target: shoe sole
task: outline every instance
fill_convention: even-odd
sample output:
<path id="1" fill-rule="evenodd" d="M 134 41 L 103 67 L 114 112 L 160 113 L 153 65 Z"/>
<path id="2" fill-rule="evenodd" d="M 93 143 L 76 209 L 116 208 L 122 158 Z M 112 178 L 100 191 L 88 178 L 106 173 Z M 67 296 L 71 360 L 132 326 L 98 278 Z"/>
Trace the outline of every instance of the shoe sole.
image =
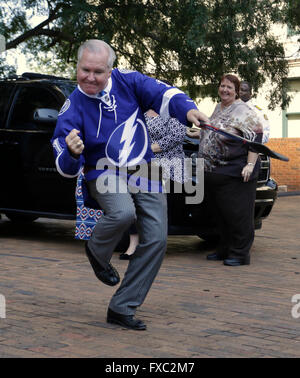
<path id="1" fill-rule="evenodd" d="M 119 278 L 115 283 L 113 283 L 109 281 L 107 281 L 100 276 L 100 275 L 95 273 L 95 274 L 99 281 L 100 281 L 105 284 L 109 286 L 114 286 L 118 284 L 119 284 L 120 280 Z"/>
<path id="2" fill-rule="evenodd" d="M 227 266 L 237 266 L 250 265 L 250 261 L 241 262 L 235 263 L 226 263 L 225 260 L 223 264 Z"/>
<path id="3" fill-rule="evenodd" d="M 207 257 L 206 259 L 209 261 L 221 261 L 227 259 L 224 257 L 223 259 L 222 257 L 218 258 L 211 258 Z"/>
<path id="4" fill-rule="evenodd" d="M 146 324 L 144 327 L 136 328 L 125 325 L 124 323 L 115 319 L 107 318 L 107 323 L 114 324 L 121 326 L 124 328 L 130 329 L 133 330 L 145 330 L 147 329 Z"/>

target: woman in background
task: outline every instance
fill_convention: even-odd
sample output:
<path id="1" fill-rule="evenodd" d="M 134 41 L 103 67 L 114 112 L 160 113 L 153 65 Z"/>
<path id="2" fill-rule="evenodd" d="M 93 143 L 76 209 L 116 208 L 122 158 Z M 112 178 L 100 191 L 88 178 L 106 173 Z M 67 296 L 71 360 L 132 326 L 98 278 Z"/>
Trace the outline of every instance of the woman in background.
<path id="1" fill-rule="evenodd" d="M 204 199 L 213 204 L 215 213 L 220 241 L 216 252 L 208 255 L 207 260 L 223 260 L 224 265 L 235 266 L 250 264 L 250 251 L 254 238 L 254 209 L 256 193 L 256 186 L 259 169 L 259 164 L 258 154 L 254 152 L 246 145 L 204 128 L 200 130 L 199 157 L 204 159 L 205 174 L 204 191 Z M 218 93 L 221 100 L 217 105 L 210 119 L 211 124 L 216 127 L 244 137 L 252 141 L 261 142 L 263 133 L 262 126 L 259 122 L 257 116 L 249 106 L 239 99 L 239 91 L 240 81 L 235 75 L 224 75 L 220 80 Z"/>

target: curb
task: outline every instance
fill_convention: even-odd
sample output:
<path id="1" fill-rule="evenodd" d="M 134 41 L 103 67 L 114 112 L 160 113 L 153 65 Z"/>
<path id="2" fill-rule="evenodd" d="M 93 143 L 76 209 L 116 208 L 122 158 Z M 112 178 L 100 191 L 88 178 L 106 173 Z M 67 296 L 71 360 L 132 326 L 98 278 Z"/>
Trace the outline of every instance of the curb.
<path id="1" fill-rule="evenodd" d="M 278 192 L 278 197 L 285 196 L 291 196 L 300 195 L 300 191 L 292 191 L 290 192 Z"/>

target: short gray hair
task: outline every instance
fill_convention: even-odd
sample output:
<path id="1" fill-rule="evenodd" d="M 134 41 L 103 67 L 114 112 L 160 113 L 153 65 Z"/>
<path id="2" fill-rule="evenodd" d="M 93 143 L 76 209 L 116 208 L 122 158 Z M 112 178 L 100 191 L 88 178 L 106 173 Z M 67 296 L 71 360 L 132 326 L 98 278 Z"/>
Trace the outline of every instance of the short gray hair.
<path id="1" fill-rule="evenodd" d="M 108 68 L 111 69 L 113 68 L 113 65 L 116 58 L 116 55 L 114 51 L 109 44 L 102 40 L 92 39 L 86 41 L 79 47 L 78 52 L 77 59 L 78 57 L 78 62 L 81 60 L 83 53 L 84 50 L 87 49 L 92 52 L 100 52 L 100 54 L 103 50 L 103 48 L 107 49 L 109 55 L 108 60 Z"/>

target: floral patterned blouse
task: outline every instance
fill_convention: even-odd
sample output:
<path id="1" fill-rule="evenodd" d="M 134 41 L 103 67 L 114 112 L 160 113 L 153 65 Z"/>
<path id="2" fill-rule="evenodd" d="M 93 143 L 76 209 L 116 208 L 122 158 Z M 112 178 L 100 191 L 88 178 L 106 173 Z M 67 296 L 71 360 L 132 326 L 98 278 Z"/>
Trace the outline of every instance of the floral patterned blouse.
<path id="1" fill-rule="evenodd" d="M 145 112 L 145 118 L 148 128 L 151 143 L 157 143 L 162 151 L 162 152 L 155 153 L 155 158 L 157 159 L 158 163 L 163 169 L 163 177 L 166 181 L 169 178 L 174 181 L 181 182 L 181 183 L 187 180 L 187 174 L 184 174 L 184 161 L 185 155 L 183 149 L 183 144 L 186 134 L 186 126 L 182 124 L 175 118 L 169 118 L 166 122 L 161 116 L 149 117 Z"/>
<path id="2" fill-rule="evenodd" d="M 243 168 L 247 163 L 249 147 L 244 144 L 209 130 L 201 129 L 199 147 L 199 157 L 204 159 L 204 166 L 206 171 L 229 175 L 230 176 L 241 177 L 241 173 Z M 240 100 L 236 100 L 235 102 L 227 107 L 223 107 L 218 103 L 210 119 L 212 125 L 225 130 L 231 133 L 236 134 L 252 141 L 261 142 L 263 130 L 262 126 L 256 114 L 247 104 Z M 257 177 L 259 168 L 259 158 L 251 176 L 251 179 Z"/>

